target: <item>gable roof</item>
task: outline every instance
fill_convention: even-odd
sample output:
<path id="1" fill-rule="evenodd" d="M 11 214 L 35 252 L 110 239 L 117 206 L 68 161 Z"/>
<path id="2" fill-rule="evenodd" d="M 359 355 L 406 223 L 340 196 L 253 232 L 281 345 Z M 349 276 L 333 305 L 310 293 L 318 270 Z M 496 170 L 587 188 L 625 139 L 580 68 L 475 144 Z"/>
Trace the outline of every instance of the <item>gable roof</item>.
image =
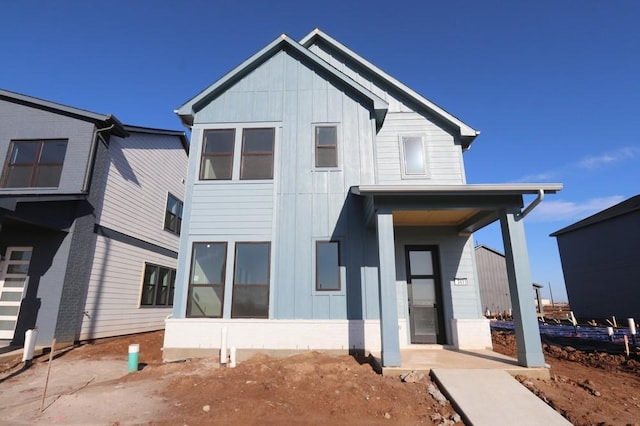
<path id="1" fill-rule="evenodd" d="M 128 135 L 122 123 L 114 116 L 110 114 L 105 115 L 84 110 L 29 96 L 0 89 L 0 99 L 30 107 L 35 108 L 70 117 L 77 119 L 94 123 L 98 127 L 103 128 L 112 127 L 111 133 L 124 138 Z"/>
<path id="2" fill-rule="evenodd" d="M 225 91 L 276 54 L 283 50 L 288 51 L 303 57 L 327 73 L 364 99 L 369 102 L 374 113 L 378 129 L 382 124 L 388 108 L 388 103 L 384 100 L 329 64 L 311 51 L 305 48 L 285 34 L 282 35 L 269 44 L 194 97 L 178 108 L 175 112 L 186 126 L 192 127 L 194 115 L 200 110 Z"/>
<path id="3" fill-rule="evenodd" d="M 475 251 L 482 249 L 489 252 L 494 253 L 494 254 L 502 257 L 505 258 L 505 254 L 497 250 L 483 244 L 480 244 L 474 247 Z"/>
<path id="4" fill-rule="evenodd" d="M 554 237 L 605 221 L 636 211 L 640 210 L 640 194 L 639 194 L 593 215 L 557 231 L 549 235 Z"/>
<path id="5" fill-rule="evenodd" d="M 422 96 L 380 69 L 325 33 L 316 28 L 301 40 L 300 44 L 307 48 L 314 44 L 327 46 L 343 55 L 369 72 L 376 75 L 393 88 L 445 122 L 450 124 L 453 128 L 457 128 L 463 145 L 463 149 L 468 149 L 474 139 L 478 136 L 480 132 L 474 129 L 440 107 Z"/>

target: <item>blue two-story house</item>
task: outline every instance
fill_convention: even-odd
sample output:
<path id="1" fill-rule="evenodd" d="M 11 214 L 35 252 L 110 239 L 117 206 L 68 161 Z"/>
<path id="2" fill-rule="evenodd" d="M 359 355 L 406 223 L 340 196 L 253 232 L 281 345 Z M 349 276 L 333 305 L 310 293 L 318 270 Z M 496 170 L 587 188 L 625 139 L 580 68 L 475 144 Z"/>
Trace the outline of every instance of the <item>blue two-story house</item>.
<path id="1" fill-rule="evenodd" d="M 316 29 L 298 43 L 284 34 L 179 108 L 176 113 L 192 132 L 173 314 L 166 322 L 164 359 L 216 354 L 224 338 L 230 348 L 271 351 L 362 349 L 381 352 L 384 366 L 402 365 L 400 349 L 414 345 L 441 344 L 463 349 L 491 347 L 489 324 L 482 314 L 471 235 L 474 231 L 499 219 L 502 225 L 518 337 L 519 363 L 528 366 L 544 365 L 531 292 L 531 282 L 523 223 L 524 194 L 554 193 L 562 187 L 556 184 L 472 185 L 466 183 L 463 155 L 479 133 L 322 32 Z"/>

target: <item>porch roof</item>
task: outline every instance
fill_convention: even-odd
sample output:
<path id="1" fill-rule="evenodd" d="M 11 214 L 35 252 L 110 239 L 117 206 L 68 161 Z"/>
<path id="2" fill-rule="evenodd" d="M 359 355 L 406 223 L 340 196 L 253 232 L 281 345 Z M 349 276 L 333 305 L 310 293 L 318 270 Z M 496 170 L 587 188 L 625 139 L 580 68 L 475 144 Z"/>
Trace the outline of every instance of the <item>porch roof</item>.
<path id="1" fill-rule="evenodd" d="M 552 194 L 562 189 L 562 184 L 554 183 L 536 184 L 526 183 L 524 184 L 482 184 L 460 185 L 360 185 L 351 188 L 351 193 L 366 198 L 366 222 L 371 223 L 376 210 L 390 211 L 393 215 L 394 226 L 448 226 L 455 227 L 459 234 L 470 234 L 499 219 L 502 212 L 506 209 L 512 210 L 522 209 L 524 205 L 523 196 L 529 194 L 537 194 L 540 200 L 545 194 Z"/>

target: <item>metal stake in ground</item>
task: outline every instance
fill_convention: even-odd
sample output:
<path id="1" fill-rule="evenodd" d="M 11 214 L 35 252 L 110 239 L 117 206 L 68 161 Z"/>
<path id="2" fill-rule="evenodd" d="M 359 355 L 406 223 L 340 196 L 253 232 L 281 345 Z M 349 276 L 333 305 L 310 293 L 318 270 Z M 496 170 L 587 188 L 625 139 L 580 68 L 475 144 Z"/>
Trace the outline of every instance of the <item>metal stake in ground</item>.
<path id="1" fill-rule="evenodd" d="M 55 349 L 56 339 L 54 338 L 52 342 L 49 360 L 47 372 L 46 377 L 45 385 L 43 390 L 43 394 L 41 403 L 40 412 L 42 413 L 44 409 L 44 403 L 46 398 L 46 394 L 47 390 L 51 367 L 53 356 Z"/>

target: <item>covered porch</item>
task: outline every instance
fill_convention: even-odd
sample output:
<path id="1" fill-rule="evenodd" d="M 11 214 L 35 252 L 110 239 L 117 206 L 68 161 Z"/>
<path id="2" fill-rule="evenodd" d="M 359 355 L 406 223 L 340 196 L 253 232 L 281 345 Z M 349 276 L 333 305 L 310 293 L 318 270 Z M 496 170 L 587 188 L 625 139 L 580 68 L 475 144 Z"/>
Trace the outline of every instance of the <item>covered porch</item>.
<path id="1" fill-rule="evenodd" d="M 545 194 L 554 193 L 562 188 L 562 184 L 492 184 L 488 185 L 363 185 L 351 188 L 351 193 L 363 198 L 366 222 L 376 229 L 379 266 L 379 280 L 381 350 L 380 359 L 383 367 L 404 367 L 406 356 L 401 350 L 398 322 L 400 308 L 405 301 L 398 302 L 396 252 L 398 241 L 397 232 L 404 227 L 415 227 L 414 229 L 443 229 L 467 243 L 472 233 L 496 221 L 500 221 L 506 259 L 511 301 L 513 306 L 517 346 L 517 364 L 523 367 L 541 367 L 545 365 L 531 289 L 531 279 L 523 219 L 543 198 Z M 419 271 L 413 274 L 407 259 L 407 288 L 413 277 L 417 283 L 433 279 L 441 292 L 449 292 L 448 306 L 442 306 L 433 320 L 443 331 L 446 327 L 447 344 L 457 350 L 478 349 L 477 342 L 469 345 L 476 335 L 489 333 L 488 321 L 482 317 L 476 280 L 475 261 L 471 263 L 470 277 L 446 277 L 437 281 L 437 271 Z M 430 246 L 415 246 L 416 255 L 429 254 Z M 537 196 L 526 208 L 523 197 L 528 194 Z M 438 247 L 434 247 L 434 269 L 439 268 Z M 411 343 L 421 342 L 412 329 Z M 413 313 L 412 326 L 420 322 Z M 406 259 L 413 254 L 407 248 Z M 460 303 L 467 303 L 466 308 L 459 308 Z M 472 284 L 465 288 L 455 286 L 468 286 L 466 279 Z M 407 291 L 411 298 L 412 289 Z M 486 348 L 491 345 L 489 339 Z"/>

